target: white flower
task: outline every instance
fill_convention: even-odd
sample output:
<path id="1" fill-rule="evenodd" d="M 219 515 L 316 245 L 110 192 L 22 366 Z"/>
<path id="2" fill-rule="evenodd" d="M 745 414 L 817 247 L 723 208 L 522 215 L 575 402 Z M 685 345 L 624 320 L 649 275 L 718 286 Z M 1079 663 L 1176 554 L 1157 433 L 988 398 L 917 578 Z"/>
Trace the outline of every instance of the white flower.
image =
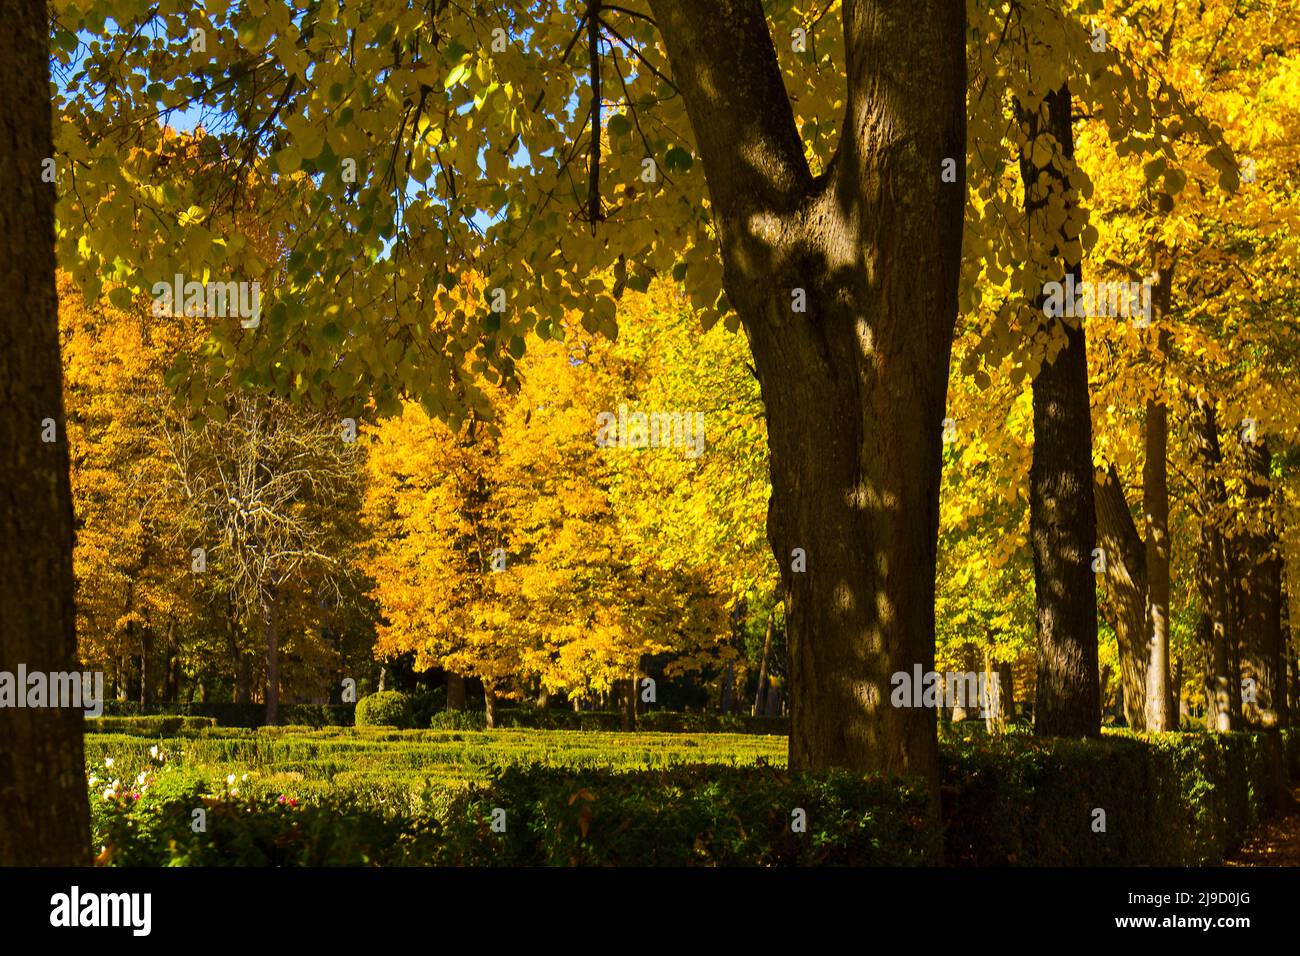
<path id="1" fill-rule="evenodd" d="M 228 775 L 227 780 L 227 784 L 232 786 L 236 781 L 236 777 L 233 773 Z"/>
<path id="2" fill-rule="evenodd" d="M 249 775 L 248 773 L 244 773 L 241 778 L 240 777 L 241 782 L 245 782 L 249 780 Z"/>
<path id="3" fill-rule="evenodd" d="M 104 790 L 103 795 L 103 800 L 109 800 L 113 798 L 115 791 L 114 787 L 109 787 Z"/>
<path id="4" fill-rule="evenodd" d="M 104 764 L 106 768 L 111 768 L 114 762 L 112 758 L 105 758 Z"/>
<path id="5" fill-rule="evenodd" d="M 96 774 L 92 774 L 89 778 L 88 783 L 90 786 L 94 786 L 99 780 Z"/>
<path id="6" fill-rule="evenodd" d="M 137 778 L 137 784 L 143 786 L 146 780 L 147 776 L 147 772 L 141 772 Z"/>
<path id="7" fill-rule="evenodd" d="M 150 749 L 150 753 L 151 757 L 157 759 L 159 755 L 159 749 L 157 745 L 153 745 Z"/>

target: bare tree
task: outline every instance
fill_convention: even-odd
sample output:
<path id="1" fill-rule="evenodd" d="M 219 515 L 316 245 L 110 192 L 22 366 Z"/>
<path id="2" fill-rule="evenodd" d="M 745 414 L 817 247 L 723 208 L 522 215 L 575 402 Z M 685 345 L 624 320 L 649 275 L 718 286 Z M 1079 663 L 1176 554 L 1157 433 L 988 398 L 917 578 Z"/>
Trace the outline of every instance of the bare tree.
<path id="1" fill-rule="evenodd" d="M 344 422 L 325 411 L 303 409 L 287 401 L 237 392 L 227 404 L 227 419 L 194 425 L 182 420 L 164 422 L 159 433 L 168 451 L 183 512 L 178 526 L 194 547 L 201 547 L 213 589 L 230 601 L 253 626 L 260 622 L 266 649 L 266 723 L 278 722 L 279 682 L 280 604 L 287 586 L 310 577 L 337 599 L 341 582 L 352 572 L 347 556 L 351 537 L 340 528 L 356 514 L 361 481 L 361 455 Z"/>

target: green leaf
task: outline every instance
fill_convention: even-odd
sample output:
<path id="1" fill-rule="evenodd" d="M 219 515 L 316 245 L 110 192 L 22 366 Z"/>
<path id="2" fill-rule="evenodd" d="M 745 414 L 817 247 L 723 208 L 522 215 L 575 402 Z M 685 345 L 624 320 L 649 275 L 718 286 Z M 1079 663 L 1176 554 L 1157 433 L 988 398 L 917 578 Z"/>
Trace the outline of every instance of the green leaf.
<path id="1" fill-rule="evenodd" d="M 444 81 L 444 88 L 449 90 L 465 80 L 471 74 L 471 68 L 468 60 L 464 60 L 453 67 L 448 74 Z"/>
<path id="2" fill-rule="evenodd" d="M 131 309 L 134 301 L 134 297 L 129 289 L 124 287 L 119 287 L 109 291 L 108 298 L 111 304 L 116 308 L 125 311 Z"/>
<path id="3" fill-rule="evenodd" d="M 665 157 L 665 166 L 669 172 L 686 172 L 693 166 L 693 159 L 690 153 L 679 147 L 675 146 L 669 148 Z"/>

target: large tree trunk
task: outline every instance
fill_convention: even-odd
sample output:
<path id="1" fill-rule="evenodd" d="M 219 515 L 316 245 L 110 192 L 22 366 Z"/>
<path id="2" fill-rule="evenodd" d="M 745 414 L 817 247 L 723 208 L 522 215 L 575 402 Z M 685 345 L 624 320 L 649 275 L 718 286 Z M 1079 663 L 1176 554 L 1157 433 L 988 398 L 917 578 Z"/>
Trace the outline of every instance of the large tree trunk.
<path id="1" fill-rule="evenodd" d="M 1147 728 L 1145 703 L 1150 645 L 1146 638 L 1147 600 L 1147 566 L 1144 542 L 1132 517 L 1117 470 L 1113 464 L 1106 471 L 1098 469 L 1094 476 L 1094 496 L 1097 518 L 1098 543 L 1105 563 L 1102 581 L 1107 603 L 1113 614 L 1118 647 L 1120 695 L 1125 722 L 1131 729 L 1142 730 Z"/>
<path id="2" fill-rule="evenodd" d="M 0 576 L 5 588 L 0 616 L 0 669 L 15 674 L 20 664 L 30 672 L 72 672 L 78 670 L 74 607 L 73 516 L 63 403 L 55 277 L 54 186 L 43 179 L 43 163 L 53 158 L 49 85 L 48 14 L 46 3 L 19 0 L 5 5 L 5 27 L 0 34 L 0 162 L 6 177 L 0 204 L 0 288 L 5 306 L 0 312 L 0 394 L 5 398 L 0 430 Z M 90 861 L 90 826 L 82 740 L 83 711 L 66 707 L 0 707 L 0 865 L 87 865 Z M 55 421 L 57 441 L 42 442 L 43 419 Z"/>
<path id="3" fill-rule="evenodd" d="M 1270 454 L 1263 439 L 1253 443 L 1242 440 L 1241 447 L 1247 465 L 1246 502 L 1247 530 L 1234 538 L 1236 585 L 1238 589 L 1240 612 L 1237 619 L 1240 644 L 1241 678 L 1253 682 L 1255 701 L 1243 700 L 1242 713 L 1246 726 L 1257 729 L 1274 729 L 1283 726 L 1286 672 L 1282 633 L 1281 582 L 1282 564 L 1271 505 Z"/>
<path id="4" fill-rule="evenodd" d="M 1240 694 L 1236 671 L 1232 665 L 1230 645 L 1234 625 L 1222 524 L 1227 492 L 1218 470 L 1222 461 L 1215 409 L 1211 402 L 1198 398 L 1192 420 L 1191 436 L 1201 466 L 1197 492 L 1202 518 L 1201 545 L 1197 563 L 1202 612 L 1201 624 L 1198 630 L 1205 654 L 1206 678 L 1206 726 L 1208 730 L 1225 733 L 1239 728 Z"/>
<path id="5" fill-rule="evenodd" d="M 964 3 L 923 0 L 903 5 L 857 0 L 843 2 L 847 87 L 842 137 L 825 174 L 814 179 L 807 165 L 760 0 L 650 0 L 697 138 L 722 251 L 726 294 L 748 333 L 767 414 L 772 484 L 767 533 L 782 572 L 789 634 L 791 721 L 789 763 L 792 768 L 836 766 L 916 774 L 937 782 L 936 724 L 933 709 L 890 706 L 892 674 L 933 670 L 935 573 L 942 429 L 960 258 L 964 194 L 966 56 Z M 941 177 L 945 158 L 954 160 L 956 183 Z"/>
<path id="6" fill-rule="evenodd" d="M 1084 322 L 1060 317 L 1065 344 L 1034 378 L 1032 389 L 1034 443 L 1030 479 L 1030 519 L 1037 611 L 1037 670 L 1035 732 L 1045 736 L 1083 736 L 1100 734 L 1100 702 L 1098 669 L 1096 584 L 1091 567 L 1097 535 L 1093 483 L 1092 437 Z M 1026 124 L 1030 143 L 1043 132 L 1051 134 L 1067 158 L 1074 157 L 1069 86 L 1063 86 L 1045 96 L 1046 120 L 1037 110 L 1021 111 Z M 1037 194 L 1036 185 L 1044 173 L 1053 184 L 1053 195 L 1062 196 L 1068 208 L 1077 204 L 1077 192 L 1050 161 L 1044 166 L 1034 165 L 1027 148 L 1020 161 L 1027 213 L 1036 224 L 1044 219 L 1038 212 L 1048 206 L 1048 196 Z M 1060 258 L 1066 240 L 1058 235 L 1047 252 Z M 1063 262 L 1078 285 L 1081 273 L 1078 263 Z"/>

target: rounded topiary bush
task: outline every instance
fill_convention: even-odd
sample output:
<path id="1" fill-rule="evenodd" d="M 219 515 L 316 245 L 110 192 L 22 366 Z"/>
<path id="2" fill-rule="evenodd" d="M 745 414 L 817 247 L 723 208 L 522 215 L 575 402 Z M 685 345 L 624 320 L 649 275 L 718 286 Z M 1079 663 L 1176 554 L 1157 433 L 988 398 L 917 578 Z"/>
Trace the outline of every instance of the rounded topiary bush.
<path id="1" fill-rule="evenodd" d="M 356 705 L 355 716 L 355 726 L 389 726 L 401 729 L 410 729 L 413 725 L 413 709 L 409 697 L 404 693 L 393 691 L 382 691 L 362 698 Z"/>

